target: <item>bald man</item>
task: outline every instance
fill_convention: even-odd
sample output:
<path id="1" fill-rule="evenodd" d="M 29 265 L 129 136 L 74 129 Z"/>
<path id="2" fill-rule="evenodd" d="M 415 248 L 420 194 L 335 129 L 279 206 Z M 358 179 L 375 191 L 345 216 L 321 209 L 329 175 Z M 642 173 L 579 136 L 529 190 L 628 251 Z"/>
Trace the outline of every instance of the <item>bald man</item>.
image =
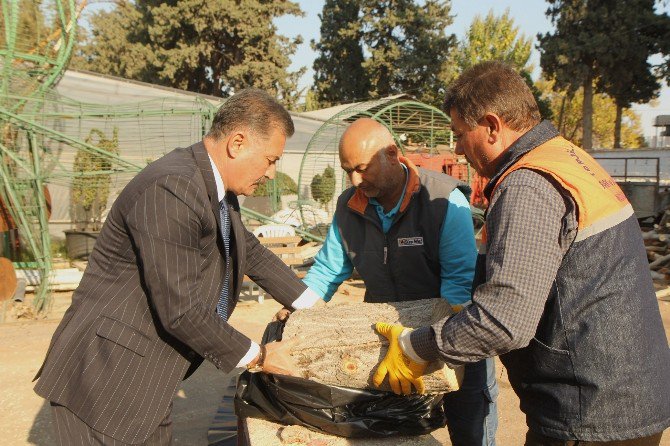
<path id="1" fill-rule="evenodd" d="M 325 242 L 304 281 L 309 288 L 300 300 L 329 301 L 339 286 L 356 268 L 366 284 L 365 302 L 377 303 L 413 300 L 442 296 L 457 310 L 469 304 L 476 259 L 476 251 L 471 214 L 468 199 L 469 189 L 447 175 L 418 168 L 401 155 L 388 129 L 372 119 L 362 118 L 352 123 L 343 134 L 339 147 L 340 161 L 353 186 L 342 193 L 338 200 L 335 214 Z M 495 377 L 493 361 L 488 360 L 466 365 L 464 381 L 461 390 L 444 395 L 444 406 L 452 444 L 459 446 L 494 445 L 497 425 L 496 399 L 498 391 Z"/>

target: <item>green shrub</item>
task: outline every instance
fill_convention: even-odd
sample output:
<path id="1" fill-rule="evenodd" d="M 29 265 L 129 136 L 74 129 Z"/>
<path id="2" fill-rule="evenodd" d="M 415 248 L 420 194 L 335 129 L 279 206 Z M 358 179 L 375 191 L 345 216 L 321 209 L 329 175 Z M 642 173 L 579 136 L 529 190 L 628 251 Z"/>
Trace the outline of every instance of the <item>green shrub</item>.
<path id="1" fill-rule="evenodd" d="M 312 197 L 323 206 L 329 203 L 333 199 L 335 190 L 335 171 L 329 164 L 322 174 L 318 174 L 314 176 L 310 185 Z"/>

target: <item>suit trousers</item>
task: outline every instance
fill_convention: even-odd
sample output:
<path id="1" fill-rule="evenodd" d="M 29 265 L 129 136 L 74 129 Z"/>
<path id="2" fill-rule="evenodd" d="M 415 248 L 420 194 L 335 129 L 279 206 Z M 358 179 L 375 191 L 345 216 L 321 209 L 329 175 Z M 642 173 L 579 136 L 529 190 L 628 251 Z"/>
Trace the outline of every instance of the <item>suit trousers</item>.
<path id="1" fill-rule="evenodd" d="M 589 441 L 573 440 L 562 440 L 544 436 L 539 434 L 527 431 L 525 446 L 658 446 L 660 442 L 663 433 L 662 432 L 649 436 L 635 439 L 614 441 L 606 441 L 602 442 L 598 441 L 593 442 Z"/>
<path id="2" fill-rule="evenodd" d="M 103 434 L 91 428 L 67 408 L 61 405 L 51 402 L 51 409 L 58 446 L 87 446 L 91 445 L 100 446 L 125 446 L 130 444 L 125 443 Z M 171 414 L 172 406 L 171 404 L 167 415 L 161 422 L 155 431 L 142 443 L 137 443 L 145 446 L 163 446 L 172 444 L 172 425 Z"/>

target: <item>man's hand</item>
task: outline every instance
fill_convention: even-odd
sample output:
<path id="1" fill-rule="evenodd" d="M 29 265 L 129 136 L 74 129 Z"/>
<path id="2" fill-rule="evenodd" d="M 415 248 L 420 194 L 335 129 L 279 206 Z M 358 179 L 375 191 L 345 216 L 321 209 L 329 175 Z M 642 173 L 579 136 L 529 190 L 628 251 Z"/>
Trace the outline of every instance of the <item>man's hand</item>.
<path id="1" fill-rule="evenodd" d="M 376 387 L 380 387 L 383 382 L 387 374 L 389 378 L 389 383 L 394 393 L 410 395 L 413 384 L 416 389 L 419 394 L 425 393 L 425 387 L 422 378 L 428 363 L 418 363 L 413 361 L 404 354 L 397 340 L 406 328 L 401 325 L 395 325 L 379 322 L 375 325 L 376 331 L 388 339 L 389 343 L 389 347 L 385 357 L 378 366 L 373 378 L 373 382 Z"/>
<path id="2" fill-rule="evenodd" d="M 289 317 L 295 310 L 288 307 L 284 307 L 280 310 L 273 316 L 272 321 L 286 321 Z M 310 308 L 318 308 L 326 305 L 325 301 L 321 299 L 317 299 L 314 303 Z"/>
<path id="3" fill-rule="evenodd" d="M 284 307 L 278 311 L 273 317 L 272 320 L 273 322 L 278 321 L 286 321 L 289 317 L 292 312 L 291 309 L 287 308 L 288 307 Z"/>
<path id="4" fill-rule="evenodd" d="M 273 342 L 265 344 L 266 352 L 262 367 L 262 372 L 272 374 L 294 376 L 300 376 L 300 372 L 295 362 L 290 354 L 291 349 L 297 344 L 298 338 L 296 337 L 287 341 L 277 342 Z"/>

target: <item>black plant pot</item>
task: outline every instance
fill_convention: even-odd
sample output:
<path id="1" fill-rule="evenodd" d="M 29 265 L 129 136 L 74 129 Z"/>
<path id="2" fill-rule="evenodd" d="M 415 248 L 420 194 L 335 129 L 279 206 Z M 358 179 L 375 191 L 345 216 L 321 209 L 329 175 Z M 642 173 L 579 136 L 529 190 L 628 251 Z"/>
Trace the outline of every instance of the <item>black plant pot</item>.
<path id="1" fill-rule="evenodd" d="M 95 243 L 100 232 L 98 231 L 89 231 L 65 230 L 67 255 L 71 259 L 86 259 L 92 251 Z"/>

